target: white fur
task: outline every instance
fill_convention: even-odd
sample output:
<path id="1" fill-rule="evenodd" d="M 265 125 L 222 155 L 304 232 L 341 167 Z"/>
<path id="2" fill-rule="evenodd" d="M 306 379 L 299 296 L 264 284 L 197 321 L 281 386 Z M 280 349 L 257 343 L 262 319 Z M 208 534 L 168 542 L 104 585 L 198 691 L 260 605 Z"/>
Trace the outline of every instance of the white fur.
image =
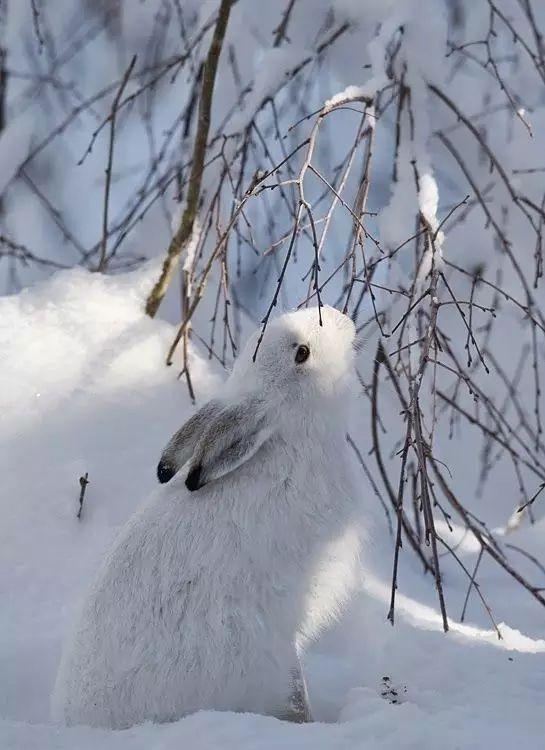
<path id="1" fill-rule="evenodd" d="M 323 326 L 319 325 L 316 307 L 282 316 L 270 323 L 254 364 L 255 334 L 236 364 L 217 408 L 243 405 L 237 413 L 237 435 L 247 425 L 258 434 L 246 456 L 216 479 L 219 469 L 212 465 L 209 483 L 190 493 L 183 482 L 192 464 L 181 449 L 178 455 L 186 465 L 122 530 L 86 599 L 75 630 L 63 656 L 54 698 L 55 715 L 66 723 L 121 728 L 148 720 L 169 721 L 199 709 L 247 711 L 283 716 L 290 715 L 290 694 L 300 675 L 299 655 L 306 642 L 339 613 L 357 580 L 360 535 L 358 492 L 353 485 L 345 438 L 351 376 L 354 327 L 350 320 L 332 308 L 322 308 Z M 213 433 L 200 439 L 201 447 L 185 441 L 195 453 L 218 450 Z M 296 344 L 308 344 L 312 353 L 305 364 L 294 365 Z"/>

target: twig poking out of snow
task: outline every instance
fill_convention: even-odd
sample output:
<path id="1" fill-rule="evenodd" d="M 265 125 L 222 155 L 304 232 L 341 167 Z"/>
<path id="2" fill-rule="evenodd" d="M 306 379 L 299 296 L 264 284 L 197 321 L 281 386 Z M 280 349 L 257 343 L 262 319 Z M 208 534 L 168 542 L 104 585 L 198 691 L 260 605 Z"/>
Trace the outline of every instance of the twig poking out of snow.
<path id="1" fill-rule="evenodd" d="M 80 489 L 79 500 L 79 508 L 77 514 L 77 518 L 81 519 L 82 515 L 84 498 L 85 496 L 86 488 L 89 483 L 88 476 L 88 472 L 86 472 L 85 475 L 79 478 Z"/>

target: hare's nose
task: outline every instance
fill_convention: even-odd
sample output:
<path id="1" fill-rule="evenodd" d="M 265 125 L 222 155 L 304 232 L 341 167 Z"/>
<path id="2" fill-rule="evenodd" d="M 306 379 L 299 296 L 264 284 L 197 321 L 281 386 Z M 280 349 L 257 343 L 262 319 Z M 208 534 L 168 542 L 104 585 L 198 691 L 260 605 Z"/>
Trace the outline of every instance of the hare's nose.
<path id="1" fill-rule="evenodd" d="M 165 483 L 169 482 L 176 473 L 176 469 L 170 464 L 167 461 L 161 460 L 157 467 L 157 477 L 160 483 Z"/>

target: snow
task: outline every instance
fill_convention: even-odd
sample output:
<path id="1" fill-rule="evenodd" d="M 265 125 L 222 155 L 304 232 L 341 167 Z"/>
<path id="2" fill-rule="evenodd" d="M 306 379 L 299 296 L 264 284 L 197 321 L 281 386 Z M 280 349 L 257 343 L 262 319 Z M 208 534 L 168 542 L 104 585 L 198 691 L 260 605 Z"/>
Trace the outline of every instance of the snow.
<path id="1" fill-rule="evenodd" d="M 175 329 L 164 321 L 148 319 L 142 312 L 143 300 L 158 270 L 154 262 L 136 272 L 107 278 L 78 269 L 54 274 L 49 280 L 0 301 L 0 399 L 0 447 L 2 483 L 0 487 L 0 588 L 2 592 L 0 635 L 0 746 L 5 750 L 91 750 L 168 750 L 187 746 L 195 750 L 239 750 L 283 748 L 290 750 L 436 748 L 534 748 L 542 746 L 545 690 L 545 634 L 541 607 L 488 560 L 481 563 L 481 584 L 497 616 L 503 639 L 499 641 L 472 593 L 466 624 L 457 622 L 467 585 L 451 558 L 443 558 L 445 592 L 452 630 L 443 634 L 432 582 L 424 577 L 410 551 L 403 551 L 394 628 L 386 622 L 393 546 L 372 492 L 364 486 L 362 495 L 375 524 L 362 591 L 332 631 L 324 635 L 307 656 L 307 675 L 316 721 L 303 727 L 256 715 L 200 712 L 171 724 L 138 726 L 121 732 L 59 727 L 49 721 L 49 699 L 63 641 L 77 604 L 116 531 L 155 486 L 155 464 L 163 445 L 191 409 L 184 384 L 176 379 L 180 367 L 166 368 L 163 360 Z M 217 384 L 217 375 L 196 352 L 191 352 L 192 376 L 200 400 Z M 545 522 L 514 530 L 508 538 L 539 557 Z M 457 552 L 470 570 L 478 552 L 458 527 L 454 529 Z M 81 521 L 76 520 L 79 476 L 90 473 Z M 361 423 L 357 438 L 368 449 L 367 424 Z"/>
<path id="2" fill-rule="evenodd" d="M 439 194 L 438 187 L 435 179 L 431 173 L 427 172 L 421 176 L 420 180 L 419 201 L 419 207 L 422 214 L 430 224 L 434 231 L 437 227 L 437 213 Z"/>
<path id="3" fill-rule="evenodd" d="M 443 258 L 442 247 L 444 239 L 444 233 L 438 229 L 439 225 L 437 213 L 439 198 L 439 192 L 436 180 L 431 172 L 427 172 L 421 175 L 418 197 L 419 208 L 422 215 L 428 223 L 434 235 L 434 241 L 429 243 L 429 246 L 422 260 L 418 274 L 417 283 L 422 284 L 427 277 L 433 265 L 440 270 L 442 270 L 443 264 Z"/>
<path id="4" fill-rule="evenodd" d="M 324 114 L 328 112 L 342 104 L 357 100 L 363 100 L 372 98 L 376 90 L 372 83 L 362 86 L 348 85 L 343 91 L 339 92 L 325 102 L 321 112 Z"/>
<path id="5" fill-rule="evenodd" d="M 198 217 L 194 221 L 192 233 L 186 248 L 184 251 L 184 258 L 182 270 L 188 274 L 191 274 L 195 260 L 195 256 L 198 248 L 201 231 L 201 226 Z M 192 286 L 191 279 L 188 277 L 186 289 L 186 293 L 188 297 L 192 294 Z"/>
<path id="6" fill-rule="evenodd" d="M 413 228 L 415 220 L 413 199 L 415 191 L 413 174 L 411 170 L 409 146 L 406 141 L 401 140 L 397 162 L 398 168 L 398 181 L 392 183 L 390 199 L 387 205 L 382 209 L 378 218 L 379 232 L 379 239 L 384 248 L 392 250 L 407 238 L 409 227 Z"/>

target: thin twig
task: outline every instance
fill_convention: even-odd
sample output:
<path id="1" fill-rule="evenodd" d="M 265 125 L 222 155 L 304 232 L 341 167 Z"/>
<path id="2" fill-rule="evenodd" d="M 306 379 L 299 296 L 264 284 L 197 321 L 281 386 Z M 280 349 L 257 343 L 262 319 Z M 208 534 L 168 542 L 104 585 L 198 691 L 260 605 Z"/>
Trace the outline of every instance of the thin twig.
<path id="1" fill-rule="evenodd" d="M 120 86 L 114 98 L 111 110 L 109 141 L 107 166 L 105 172 L 104 204 L 103 209 L 102 236 L 99 260 L 97 268 L 98 273 L 106 270 L 107 262 L 107 247 L 109 206 L 114 148 L 117 110 L 119 103 L 130 77 L 138 56 L 134 55 L 124 75 Z"/>
<path id="2" fill-rule="evenodd" d="M 80 490 L 78 501 L 79 501 L 79 508 L 77 514 L 77 518 L 81 519 L 82 515 L 84 499 L 87 486 L 90 483 L 88 479 L 88 472 L 86 472 L 85 475 L 79 478 Z"/>

